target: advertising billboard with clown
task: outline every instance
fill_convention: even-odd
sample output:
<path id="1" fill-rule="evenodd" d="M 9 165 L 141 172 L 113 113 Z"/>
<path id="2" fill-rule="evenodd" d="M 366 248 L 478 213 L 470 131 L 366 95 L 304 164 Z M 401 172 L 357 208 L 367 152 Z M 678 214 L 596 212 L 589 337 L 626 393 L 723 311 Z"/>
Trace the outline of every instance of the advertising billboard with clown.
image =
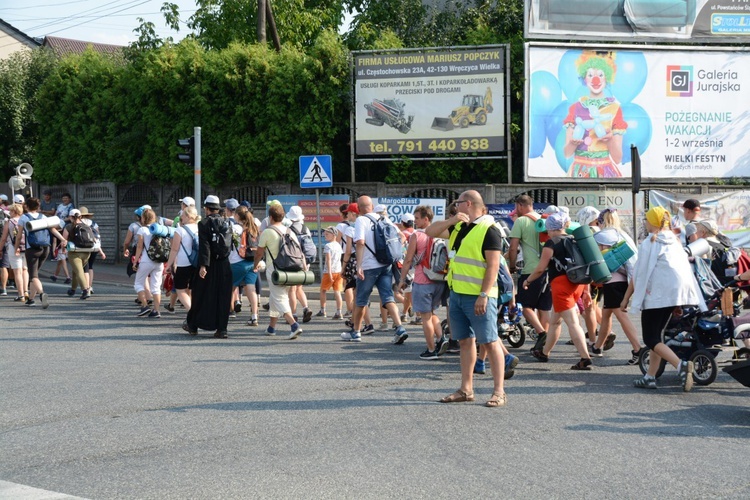
<path id="1" fill-rule="evenodd" d="M 637 146 L 642 162 L 642 178 L 647 179 L 698 180 L 750 176 L 750 143 L 741 139 L 750 125 L 750 92 L 742 88 L 750 79 L 750 52 L 744 50 L 671 47 L 588 46 L 527 44 L 526 180 L 556 180 L 567 178 L 596 182 L 629 181 L 631 173 L 631 145 Z"/>

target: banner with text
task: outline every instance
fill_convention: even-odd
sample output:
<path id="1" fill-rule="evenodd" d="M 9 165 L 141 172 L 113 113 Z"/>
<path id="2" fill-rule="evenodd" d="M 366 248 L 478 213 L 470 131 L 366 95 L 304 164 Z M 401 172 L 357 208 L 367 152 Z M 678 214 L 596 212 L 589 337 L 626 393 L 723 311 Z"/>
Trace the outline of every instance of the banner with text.
<path id="1" fill-rule="evenodd" d="M 750 248 L 750 191 L 736 191 L 721 193 L 713 193 L 709 195 L 686 195 L 657 190 L 649 190 L 649 204 L 662 206 L 668 209 L 672 215 L 679 215 L 684 223 L 684 215 L 682 207 L 684 201 L 690 198 L 699 200 L 701 205 L 700 219 L 712 219 L 716 222 L 721 232 L 725 234 L 731 239 L 734 246 L 741 248 Z"/>
<path id="2" fill-rule="evenodd" d="M 357 156 L 395 155 L 400 156 L 421 156 L 444 153 L 479 153 L 502 152 L 506 150 L 506 115 L 505 100 L 506 46 L 497 46 L 463 50 L 426 50 L 399 52 L 355 54 L 355 142 Z"/>
<path id="3" fill-rule="evenodd" d="M 633 236 L 633 212 L 632 193 L 628 191 L 621 191 L 607 190 L 603 191 L 597 190 L 595 191 L 558 191 L 557 196 L 558 205 L 568 207 L 570 215 L 572 220 L 577 221 L 577 215 L 579 210 L 586 206 L 592 206 L 600 211 L 606 208 L 615 208 L 620 219 L 623 230 L 629 235 Z M 636 201 L 638 216 L 642 219 L 645 214 L 644 209 L 644 194 L 641 192 L 636 195 Z"/>
<path id="4" fill-rule="evenodd" d="M 406 213 L 413 214 L 416 207 L 423 205 L 429 206 L 433 212 L 433 221 L 445 220 L 447 203 L 445 199 L 402 198 L 392 197 L 383 197 L 379 198 L 373 198 L 373 206 L 384 205 L 387 209 L 387 213 L 391 221 L 395 223 L 401 222 L 401 216 Z"/>
<path id="5" fill-rule="evenodd" d="M 610 40 L 642 40 L 646 39 L 670 41 L 699 41 L 703 43 L 725 43 L 743 41 L 750 35 L 750 2 L 745 0 L 526 0 L 526 37 L 577 40 L 605 39 Z"/>
<path id="6" fill-rule="evenodd" d="M 614 179 L 631 177 L 631 145 L 637 146 L 642 162 L 642 178 L 647 179 L 670 180 L 701 180 L 750 175 L 750 142 L 743 139 L 750 126 L 750 51 L 700 50 L 685 47 L 641 50 L 617 49 L 602 46 L 527 46 L 528 78 L 527 157 L 526 179 L 530 180 L 585 179 L 598 182 L 603 178 Z"/>

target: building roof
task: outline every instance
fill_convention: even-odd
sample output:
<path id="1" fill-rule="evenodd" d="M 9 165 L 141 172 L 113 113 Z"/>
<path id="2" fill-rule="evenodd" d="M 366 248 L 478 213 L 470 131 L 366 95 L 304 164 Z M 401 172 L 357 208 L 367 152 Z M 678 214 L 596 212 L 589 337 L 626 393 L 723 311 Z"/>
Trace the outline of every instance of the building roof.
<path id="1" fill-rule="evenodd" d="M 52 36 L 45 36 L 44 41 L 42 45 L 51 49 L 58 56 L 63 56 L 71 54 L 83 54 L 90 45 L 94 51 L 105 54 L 121 54 L 125 46 L 90 42 Z"/>
<path id="2" fill-rule="evenodd" d="M 7 35 L 12 37 L 31 48 L 35 48 L 41 45 L 39 42 L 33 38 L 27 35 L 10 24 L 0 19 L 0 30 L 6 33 Z"/>

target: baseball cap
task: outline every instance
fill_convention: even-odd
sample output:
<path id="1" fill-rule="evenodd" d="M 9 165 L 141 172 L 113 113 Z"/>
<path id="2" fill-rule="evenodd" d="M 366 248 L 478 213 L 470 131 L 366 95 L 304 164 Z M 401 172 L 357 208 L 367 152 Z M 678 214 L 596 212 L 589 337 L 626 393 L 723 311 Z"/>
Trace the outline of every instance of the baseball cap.
<path id="1" fill-rule="evenodd" d="M 77 217 L 81 216 L 81 211 L 77 209 L 72 209 L 71 211 L 70 209 L 69 216 L 72 217 Z"/>
<path id="2" fill-rule="evenodd" d="M 14 203 L 22 204 L 25 203 L 25 199 L 23 195 L 19 194 L 17 194 L 13 196 Z"/>
<path id="3" fill-rule="evenodd" d="M 402 223 L 407 222 L 414 222 L 415 219 L 413 214 L 409 213 L 403 213 L 400 219 Z"/>
<path id="4" fill-rule="evenodd" d="M 387 212 L 387 208 L 385 205 L 379 204 L 375 206 L 374 211 L 376 213 L 382 213 Z"/>
<path id="5" fill-rule="evenodd" d="M 350 212 L 358 214 L 360 213 L 359 211 L 358 204 L 356 203 L 352 203 L 348 205 L 347 212 Z"/>
<path id="6" fill-rule="evenodd" d="M 196 204 L 195 199 L 191 197 L 187 196 L 179 200 L 179 201 L 187 206 L 195 206 Z"/>
<path id="7" fill-rule="evenodd" d="M 717 224 L 714 220 L 706 219 L 695 223 L 702 226 L 708 232 L 712 235 L 715 236 L 719 234 L 719 229 Z"/>
<path id="8" fill-rule="evenodd" d="M 235 211 L 239 206 L 239 202 L 234 198 L 232 198 L 224 200 L 225 207 L 231 211 Z"/>
<path id="9" fill-rule="evenodd" d="M 0 200 L 4 201 L 8 201 L 8 196 L 4 194 L 0 194 Z"/>
<path id="10" fill-rule="evenodd" d="M 251 208 L 251 205 L 249 201 L 247 200 L 243 200 L 240 204 L 240 205 L 245 207 L 249 209 Z"/>
<path id="11" fill-rule="evenodd" d="M 220 201 L 218 197 L 219 196 L 212 195 L 208 195 L 205 199 L 203 205 L 209 208 L 214 209 L 219 209 L 220 207 Z"/>
<path id="12" fill-rule="evenodd" d="M 328 232 L 334 235 L 334 236 L 338 234 L 338 231 L 335 226 L 328 226 L 324 231 L 324 232 Z"/>

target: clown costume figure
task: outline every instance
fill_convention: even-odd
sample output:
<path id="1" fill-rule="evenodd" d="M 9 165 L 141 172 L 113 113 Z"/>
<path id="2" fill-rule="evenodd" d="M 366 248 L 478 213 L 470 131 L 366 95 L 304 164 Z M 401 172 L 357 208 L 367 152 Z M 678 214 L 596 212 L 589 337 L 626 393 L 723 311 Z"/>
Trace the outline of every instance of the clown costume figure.
<path id="1" fill-rule="evenodd" d="M 576 178 L 609 178 L 622 176 L 618 166 L 622 160 L 622 139 L 627 127 L 619 102 L 615 98 L 604 95 L 607 84 L 613 82 L 616 73 L 615 54 L 611 52 L 584 51 L 576 63 L 578 73 L 588 90 L 588 95 L 582 97 L 569 108 L 569 112 L 563 123 L 566 130 L 566 140 L 564 152 L 566 158 L 574 156 L 573 161 L 568 170 L 568 176 Z"/>

